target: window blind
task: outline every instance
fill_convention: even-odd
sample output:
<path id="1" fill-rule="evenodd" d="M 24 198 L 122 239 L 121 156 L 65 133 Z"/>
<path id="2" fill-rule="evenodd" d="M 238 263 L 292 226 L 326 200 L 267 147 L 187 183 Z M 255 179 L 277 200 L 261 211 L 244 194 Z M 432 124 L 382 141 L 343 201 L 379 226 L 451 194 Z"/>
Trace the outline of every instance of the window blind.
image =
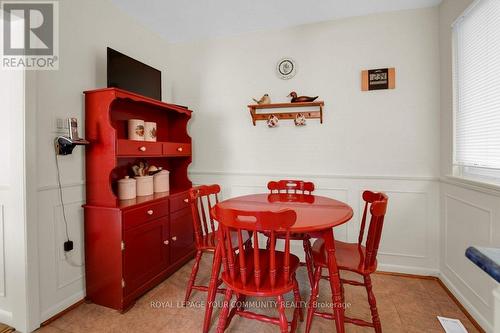
<path id="1" fill-rule="evenodd" d="M 454 121 L 454 157 L 456 165 L 500 169 L 500 0 L 478 0 L 453 24 L 454 40 L 454 110 L 455 114 Z"/>

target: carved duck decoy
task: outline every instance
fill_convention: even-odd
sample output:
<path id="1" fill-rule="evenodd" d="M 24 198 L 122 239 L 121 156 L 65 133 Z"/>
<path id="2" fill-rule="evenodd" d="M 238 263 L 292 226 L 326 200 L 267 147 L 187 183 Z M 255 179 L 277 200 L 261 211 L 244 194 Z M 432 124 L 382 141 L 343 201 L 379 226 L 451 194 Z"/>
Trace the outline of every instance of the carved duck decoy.
<path id="1" fill-rule="evenodd" d="M 308 96 L 298 96 L 296 92 L 294 91 L 293 91 L 286 97 L 291 97 L 291 103 L 306 102 L 312 102 L 318 98 L 319 96 L 312 97 Z"/>

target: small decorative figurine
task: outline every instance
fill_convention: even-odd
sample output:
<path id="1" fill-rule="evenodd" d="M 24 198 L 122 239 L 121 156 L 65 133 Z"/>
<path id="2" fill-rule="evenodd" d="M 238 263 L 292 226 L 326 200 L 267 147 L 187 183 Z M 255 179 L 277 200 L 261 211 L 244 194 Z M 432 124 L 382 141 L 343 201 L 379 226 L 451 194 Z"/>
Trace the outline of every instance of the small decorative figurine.
<path id="1" fill-rule="evenodd" d="M 267 121 L 267 123 L 268 127 L 272 128 L 277 127 L 279 119 L 278 118 L 276 115 L 270 115 Z"/>
<path id="2" fill-rule="evenodd" d="M 312 102 L 318 98 L 318 96 L 313 97 L 307 96 L 298 96 L 296 92 L 294 91 L 293 91 L 286 97 L 291 97 L 291 103 L 306 102 Z"/>
<path id="3" fill-rule="evenodd" d="M 294 121 L 295 125 L 298 126 L 302 126 L 306 125 L 306 119 L 303 113 L 298 113 L 295 118 Z"/>
<path id="4" fill-rule="evenodd" d="M 256 103 L 260 105 L 261 104 L 270 104 L 271 102 L 271 100 L 268 94 L 267 93 L 263 95 L 260 99 L 261 100 L 258 100 L 254 98 L 252 98 Z"/>

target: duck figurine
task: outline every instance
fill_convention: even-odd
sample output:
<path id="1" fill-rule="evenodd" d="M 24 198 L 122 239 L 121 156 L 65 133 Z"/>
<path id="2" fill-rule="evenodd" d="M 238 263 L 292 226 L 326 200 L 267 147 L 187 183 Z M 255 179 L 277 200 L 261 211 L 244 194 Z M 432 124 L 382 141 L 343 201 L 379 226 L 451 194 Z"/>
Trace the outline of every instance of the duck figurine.
<path id="1" fill-rule="evenodd" d="M 270 104 L 271 102 L 271 100 L 269 94 L 266 93 L 258 100 L 254 98 L 253 99 L 256 103 L 260 105 L 265 104 Z"/>
<path id="2" fill-rule="evenodd" d="M 286 97 L 291 97 L 291 103 L 306 102 L 312 102 L 318 98 L 319 96 L 312 97 L 308 96 L 298 96 L 296 92 L 294 91 L 293 91 Z"/>

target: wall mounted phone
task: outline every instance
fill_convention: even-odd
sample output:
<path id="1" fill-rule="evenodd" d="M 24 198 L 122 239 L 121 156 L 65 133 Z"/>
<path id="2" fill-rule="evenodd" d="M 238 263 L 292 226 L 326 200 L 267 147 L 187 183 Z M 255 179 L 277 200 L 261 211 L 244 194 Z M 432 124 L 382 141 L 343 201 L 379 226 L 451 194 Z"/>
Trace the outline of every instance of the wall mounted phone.
<path id="1" fill-rule="evenodd" d="M 79 137 L 78 130 L 78 123 L 77 118 L 68 118 L 68 136 L 58 136 L 55 140 L 55 144 L 56 154 L 61 155 L 65 155 L 72 154 L 73 149 L 78 145 L 86 145 L 90 143 L 86 140 Z"/>

